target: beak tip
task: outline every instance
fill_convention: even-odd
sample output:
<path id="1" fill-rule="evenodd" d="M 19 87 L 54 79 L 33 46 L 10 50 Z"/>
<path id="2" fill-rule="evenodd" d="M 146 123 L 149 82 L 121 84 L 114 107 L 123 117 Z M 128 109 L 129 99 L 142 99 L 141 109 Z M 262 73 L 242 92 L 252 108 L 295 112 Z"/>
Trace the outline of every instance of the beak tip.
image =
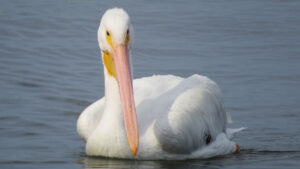
<path id="1" fill-rule="evenodd" d="M 134 146 L 134 147 L 131 148 L 132 151 L 134 156 L 138 155 L 137 154 L 137 152 L 138 148 Z"/>

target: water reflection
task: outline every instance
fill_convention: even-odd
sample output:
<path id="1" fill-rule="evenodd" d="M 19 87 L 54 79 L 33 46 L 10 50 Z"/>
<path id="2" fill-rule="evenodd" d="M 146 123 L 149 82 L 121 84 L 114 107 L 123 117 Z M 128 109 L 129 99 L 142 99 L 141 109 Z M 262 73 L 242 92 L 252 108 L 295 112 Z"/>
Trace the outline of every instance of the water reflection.
<path id="1" fill-rule="evenodd" d="M 196 169 L 203 168 L 207 169 L 226 168 L 245 168 L 245 164 L 246 165 L 251 168 L 260 168 L 261 164 L 267 164 L 267 166 L 276 166 L 280 168 L 284 166 L 286 159 L 298 159 L 300 156 L 300 151 L 272 151 L 249 149 L 245 149 L 238 153 L 224 156 L 216 157 L 209 159 L 188 160 L 184 161 L 142 161 L 130 160 L 114 159 L 99 157 L 87 157 L 83 155 L 81 157 L 78 161 L 78 163 L 83 164 L 86 169 L 114 168 L 130 169 L 135 168 L 142 168 L 172 169 Z M 297 161 L 289 161 L 289 167 L 293 167 L 297 168 L 298 164 Z M 257 160 L 262 159 L 264 160 Z"/>
<path id="2" fill-rule="evenodd" d="M 201 160 L 181 161 L 142 161 L 130 160 L 112 159 L 97 157 L 85 157 L 79 161 L 85 165 L 85 169 L 90 169 L 111 168 L 122 168 L 122 169 L 126 168 L 130 169 L 131 168 L 151 168 L 164 169 L 168 168 L 173 169 L 185 169 L 190 168 L 188 169 L 205 168 L 218 168 L 222 166 L 220 163 L 216 163 L 216 160 L 212 161 L 213 160 L 207 160 L 199 161 Z"/>

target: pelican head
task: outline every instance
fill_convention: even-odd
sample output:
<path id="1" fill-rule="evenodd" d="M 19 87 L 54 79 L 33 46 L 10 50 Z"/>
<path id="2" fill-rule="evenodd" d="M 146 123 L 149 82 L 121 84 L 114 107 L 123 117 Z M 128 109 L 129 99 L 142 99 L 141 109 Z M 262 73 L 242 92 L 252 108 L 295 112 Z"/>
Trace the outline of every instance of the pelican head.
<path id="1" fill-rule="evenodd" d="M 119 92 L 122 105 L 123 114 L 126 133 L 129 146 L 135 156 L 138 148 L 139 141 L 137 121 L 135 104 L 133 94 L 131 71 L 129 51 L 132 45 L 133 33 L 133 28 L 130 22 L 130 18 L 128 14 L 122 9 L 118 8 L 114 8 L 106 11 L 102 17 L 98 31 L 98 40 L 99 44 L 102 54 L 102 60 L 108 75 L 114 77 L 118 84 L 119 88 Z"/>
<path id="2" fill-rule="evenodd" d="M 120 8 L 115 8 L 111 9 L 108 9 L 104 14 L 102 17 L 98 31 L 98 40 L 100 47 L 101 51 L 108 51 L 112 52 L 113 47 L 116 45 L 120 44 L 124 44 L 129 48 L 127 49 L 131 49 L 133 43 L 134 33 L 133 28 L 130 22 L 130 18 L 127 12 Z"/>

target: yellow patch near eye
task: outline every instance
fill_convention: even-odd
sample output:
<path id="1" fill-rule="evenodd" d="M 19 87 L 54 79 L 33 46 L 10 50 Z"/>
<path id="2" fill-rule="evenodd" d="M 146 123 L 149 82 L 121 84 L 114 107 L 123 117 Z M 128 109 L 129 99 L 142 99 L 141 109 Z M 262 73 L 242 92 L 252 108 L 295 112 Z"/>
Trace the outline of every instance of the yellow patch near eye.
<path id="1" fill-rule="evenodd" d="M 128 43 L 130 40 L 130 35 L 128 34 L 127 33 L 125 41 L 126 45 L 128 45 Z"/>
<path id="2" fill-rule="evenodd" d="M 113 47 L 113 44 L 110 31 L 107 30 L 106 33 L 106 40 L 111 47 Z"/>
<path id="3" fill-rule="evenodd" d="M 114 62 L 112 57 L 108 51 L 103 51 L 103 62 L 106 68 L 109 75 L 115 77 L 116 79 L 116 74 Z"/>

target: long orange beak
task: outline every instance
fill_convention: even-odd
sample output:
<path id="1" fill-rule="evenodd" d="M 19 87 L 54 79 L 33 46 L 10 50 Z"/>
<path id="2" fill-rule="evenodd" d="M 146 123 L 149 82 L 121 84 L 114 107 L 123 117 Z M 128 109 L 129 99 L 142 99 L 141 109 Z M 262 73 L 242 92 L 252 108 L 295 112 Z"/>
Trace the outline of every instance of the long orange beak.
<path id="1" fill-rule="evenodd" d="M 122 105 L 124 118 L 124 123 L 126 131 L 128 143 L 135 157 L 137 152 L 139 144 L 138 127 L 137 121 L 135 104 L 133 94 L 132 79 L 131 74 L 129 57 L 128 50 L 127 46 L 123 44 L 116 44 L 113 50 L 113 55 L 118 82 Z"/>

